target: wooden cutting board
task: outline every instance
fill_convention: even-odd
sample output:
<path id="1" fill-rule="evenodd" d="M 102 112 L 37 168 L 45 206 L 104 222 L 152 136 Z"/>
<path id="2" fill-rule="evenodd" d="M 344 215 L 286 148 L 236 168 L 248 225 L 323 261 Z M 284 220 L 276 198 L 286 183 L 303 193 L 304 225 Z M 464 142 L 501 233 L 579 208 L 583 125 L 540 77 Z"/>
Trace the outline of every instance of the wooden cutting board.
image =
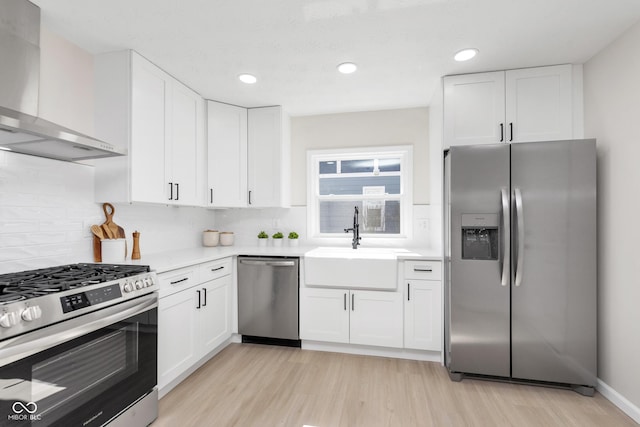
<path id="1" fill-rule="evenodd" d="M 115 209 L 113 205 L 109 203 L 103 203 L 103 211 L 105 215 L 106 220 L 101 226 L 105 232 L 105 237 L 112 238 L 126 238 L 125 230 L 120 226 L 113 222 L 113 217 L 115 213 Z M 127 252 L 126 241 L 125 244 L 125 257 L 126 259 Z M 96 244 L 94 239 L 94 252 L 95 250 L 95 244 Z"/>

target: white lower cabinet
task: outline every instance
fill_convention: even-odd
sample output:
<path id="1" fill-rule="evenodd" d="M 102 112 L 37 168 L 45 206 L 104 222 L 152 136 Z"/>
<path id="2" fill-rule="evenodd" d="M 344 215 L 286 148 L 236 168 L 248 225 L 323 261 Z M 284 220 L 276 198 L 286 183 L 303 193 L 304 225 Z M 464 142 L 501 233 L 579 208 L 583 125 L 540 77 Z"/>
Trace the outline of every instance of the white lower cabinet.
<path id="1" fill-rule="evenodd" d="M 225 265 L 226 272 L 224 276 L 201 282 L 192 276 L 184 275 L 183 279 L 177 277 L 166 283 L 178 286 L 182 283 L 188 283 L 184 289 L 171 288 L 167 291 L 160 289 L 158 324 L 158 387 L 162 389 L 204 357 L 226 341 L 231 335 L 232 281 L 229 268 Z M 202 268 L 194 274 L 204 278 L 205 265 L 209 269 L 210 264 L 202 264 Z M 163 282 L 163 275 L 160 275 L 161 287 Z M 171 272 L 164 274 L 169 277 Z"/>
<path id="2" fill-rule="evenodd" d="M 409 280 L 406 282 L 407 292 L 404 305 L 405 321 L 405 326 L 404 347 L 413 349 L 439 351 L 442 349 L 441 295 L 441 282 L 437 281 L 417 280 Z"/>
<path id="3" fill-rule="evenodd" d="M 398 292 L 370 291 L 318 288 L 301 288 L 301 339 L 327 342 L 344 343 L 390 347 L 402 347 L 403 342 L 402 323 L 402 294 Z"/>
<path id="4" fill-rule="evenodd" d="M 441 261 L 404 261 L 402 289 L 404 293 L 404 344 L 405 348 L 421 350 L 441 351 L 443 338 Z"/>

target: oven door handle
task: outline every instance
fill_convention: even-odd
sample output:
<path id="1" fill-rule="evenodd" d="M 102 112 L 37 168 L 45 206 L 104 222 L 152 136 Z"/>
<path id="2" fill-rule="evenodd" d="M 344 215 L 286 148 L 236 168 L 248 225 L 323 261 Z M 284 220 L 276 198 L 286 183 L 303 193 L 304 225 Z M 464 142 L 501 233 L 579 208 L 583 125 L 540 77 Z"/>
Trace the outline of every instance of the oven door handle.
<path id="1" fill-rule="evenodd" d="M 158 306 L 157 294 L 153 293 L 138 298 L 81 316 L 13 338 L 0 342 L 0 366 L 2 366 L 33 355 L 62 343 L 67 342 L 87 334 L 142 313 Z"/>

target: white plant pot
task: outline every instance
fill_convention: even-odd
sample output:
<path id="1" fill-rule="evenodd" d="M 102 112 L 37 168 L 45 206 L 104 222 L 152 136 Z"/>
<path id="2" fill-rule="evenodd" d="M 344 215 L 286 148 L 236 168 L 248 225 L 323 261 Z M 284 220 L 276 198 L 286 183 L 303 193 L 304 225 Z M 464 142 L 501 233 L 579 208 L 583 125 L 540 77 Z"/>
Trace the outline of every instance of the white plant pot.
<path id="1" fill-rule="evenodd" d="M 282 238 L 278 239 L 273 239 L 273 246 L 276 247 L 281 247 L 282 245 Z"/>
<path id="2" fill-rule="evenodd" d="M 291 247 L 298 247 L 299 242 L 298 239 L 288 239 L 290 248 Z"/>
<path id="3" fill-rule="evenodd" d="M 268 238 L 258 238 L 258 247 L 265 247 L 267 246 Z"/>

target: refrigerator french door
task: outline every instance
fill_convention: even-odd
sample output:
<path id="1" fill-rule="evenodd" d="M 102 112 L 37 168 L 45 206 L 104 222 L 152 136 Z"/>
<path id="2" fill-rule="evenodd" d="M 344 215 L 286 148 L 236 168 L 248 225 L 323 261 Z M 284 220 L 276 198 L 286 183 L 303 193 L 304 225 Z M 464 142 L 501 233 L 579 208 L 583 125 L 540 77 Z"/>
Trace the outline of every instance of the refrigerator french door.
<path id="1" fill-rule="evenodd" d="M 452 147 L 445 157 L 445 208 L 446 364 L 454 380 L 466 374 L 565 384 L 584 394 L 592 394 L 596 376 L 596 165 L 595 140 L 561 141 Z"/>

